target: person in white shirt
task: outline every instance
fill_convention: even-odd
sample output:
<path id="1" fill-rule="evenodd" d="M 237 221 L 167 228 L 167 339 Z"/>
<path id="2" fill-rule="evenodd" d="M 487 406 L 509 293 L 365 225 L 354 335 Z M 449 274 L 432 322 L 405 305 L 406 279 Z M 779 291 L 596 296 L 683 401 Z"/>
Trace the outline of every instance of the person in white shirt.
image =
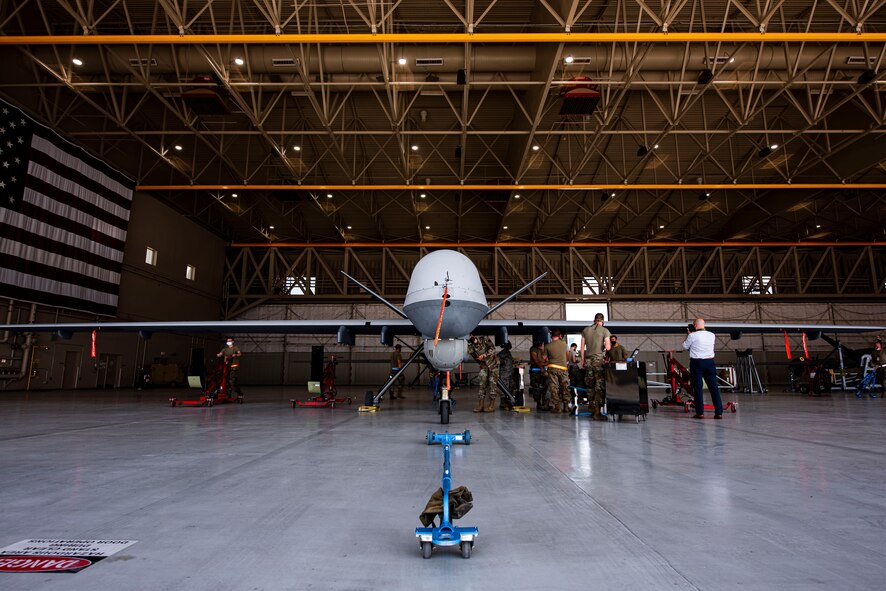
<path id="1" fill-rule="evenodd" d="M 683 349 L 688 350 L 690 355 L 690 371 L 696 412 L 693 418 L 698 419 L 704 419 L 703 380 L 708 386 L 714 407 L 714 419 L 722 419 L 723 410 L 721 398 L 717 381 L 716 366 L 714 358 L 715 335 L 705 329 L 705 322 L 703 318 L 697 318 L 694 323 L 694 329 L 687 328 L 688 335 L 683 344 Z"/>

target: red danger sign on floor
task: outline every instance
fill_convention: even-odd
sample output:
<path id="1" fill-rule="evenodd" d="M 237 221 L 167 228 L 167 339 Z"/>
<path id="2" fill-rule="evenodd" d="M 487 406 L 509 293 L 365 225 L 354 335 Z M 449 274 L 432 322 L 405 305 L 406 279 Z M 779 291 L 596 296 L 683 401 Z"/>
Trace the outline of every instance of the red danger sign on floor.
<path id="1" fill-rule="evenodd" d="M 0 549 L 0 573 L 51 573 L 56 572 L 75 573 L 136 543 L 130 540 L 71 540 L 49 539 L 33 539 L 22 541 Z"/>

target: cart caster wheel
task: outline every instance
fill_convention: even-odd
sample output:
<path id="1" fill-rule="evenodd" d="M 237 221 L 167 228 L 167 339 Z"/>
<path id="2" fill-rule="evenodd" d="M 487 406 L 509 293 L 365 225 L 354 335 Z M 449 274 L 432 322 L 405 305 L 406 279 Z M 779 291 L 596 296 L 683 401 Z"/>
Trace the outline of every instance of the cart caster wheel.
<path id="1" fill-rule="evenodd" d="M 460 546 L 462 558 L 469 559 L 471 555 L 472 550 L 473 542 L 463 541 L 465 542 L 461 542 Z"/>
<path id="2" fill-rule="evenodd" d="M 470 445 L 471 439 L 471 435 L 469 430 L 465 430 L 464 433 L 464 444 L 466 445 Z"/>
<path id="3" fill-rule="evenodd" d="M 429 559 L 431 557 L 433 549 L 433 544 L 430 542 L 421 542 L 422 557 L 425 559 Z"/>

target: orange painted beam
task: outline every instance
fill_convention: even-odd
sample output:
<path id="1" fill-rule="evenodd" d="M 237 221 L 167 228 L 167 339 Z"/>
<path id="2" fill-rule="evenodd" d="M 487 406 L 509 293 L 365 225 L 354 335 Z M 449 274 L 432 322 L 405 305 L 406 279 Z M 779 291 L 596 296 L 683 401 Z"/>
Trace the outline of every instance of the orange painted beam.
<path id="1" fill-rule="evenodd" d="M 686 248 L 749 247 L 785 248 L 798 247 L 834 248 L 853 247 L 886 247 L 886 241 L 825 242 L 821 241 L 779 242 L 775 241 L 759 242 L 726 241 L 721 242 L 590 242 L 583 242 L 408 242 L 388 243 L 366 242 L 322 242 L 312 243 L 276 242 L 249 242 L 231 243 L 230 247 L 247 248 L 371 248 L 391 249 L 396 248 L 569 248 L 673 248 L 682 247 Z"/>
<path id="2" fill-rule="evenodd" d="M 852 189 L 879 190 L 886 189 L 886 183 L 832 183 L 828 184 L 802 183 L 743 183 L 739 184 L 547 184 L 515 184 L 507 185 L 467 184 L 417 185 L 395 184 L 359 185 L 294 185 L 290 184 L 266 185 L 138 185 L 136 191 L 287 191 L 349 192 L 370 191 L 500 191 L 504 190 L 519 191 L 586 191 L 590 190 L 611 191 L 640 190 L 657 191 L 668 190 L 683 190 L 695 192 L 702 190 L 845 190 Z"/>
<path id="3" fill-rule="evenodd" d="M 164 45 L 221 44 L 375 44 L 388 43 L 411 44 L 472 43 L 503 43 L 516 44 L 549 43 L 593 44 L 604 43 L 727 43 L 732 44 L 778 42 L 801 43 L 886 43 L 886 33 L 793 32 L 744 32 L 740 33 L 700 32 L 577 33 L 551 32 L 547 33 L 441 33 L 437 34 L 415 33 L 372 34 L 368 33 L 346 34 L 198 34 L 172 35 L 64 35 L 0 36 L 0 44 L 25 46 L 42 45 L 107 45 L 160 44 Z"/>

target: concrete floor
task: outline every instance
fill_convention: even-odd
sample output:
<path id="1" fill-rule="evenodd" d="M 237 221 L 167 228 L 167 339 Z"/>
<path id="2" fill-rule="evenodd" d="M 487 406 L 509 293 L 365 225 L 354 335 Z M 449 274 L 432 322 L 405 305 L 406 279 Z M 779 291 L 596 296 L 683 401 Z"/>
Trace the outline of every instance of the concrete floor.
<path id="1" fill-rule="evenodd" d="M 357 414 L 356 405 L 338 409 L 289 409 L 290 391 L 251 388 L 245 406 L 173 409 L 163 405 L 170 392 L 0 393 L 0 547 L 30 538 L 138 540 L 137 544 L 77 574 L 0 574 L 0 590 L 137 590 L 432 589 L 638 589 L 878 589 L 886 578 L 886 402 L 839 394 L 821 400 L 787 396 L 739 397 L 739 411 L 720 420 L 696 421 L 677 409 L 654 410 L 646 423 L 596 423 L 564 416 L 472 413 L 466 393 L 449 431 L 471 430 L 473 443 L 453 450 L 454 481 L 472 489 L 476 506 L 459 524 L 479 526 L 480 534 L 470 561 L 445 548 L 423 561 L 414 533 L 420 511 L 440 480 L 442 449 L 424 444 L 426 430 L 443 431 L 423 391 L 413 390 L 406 401 L 387 402 L 379 414 Z"/>

